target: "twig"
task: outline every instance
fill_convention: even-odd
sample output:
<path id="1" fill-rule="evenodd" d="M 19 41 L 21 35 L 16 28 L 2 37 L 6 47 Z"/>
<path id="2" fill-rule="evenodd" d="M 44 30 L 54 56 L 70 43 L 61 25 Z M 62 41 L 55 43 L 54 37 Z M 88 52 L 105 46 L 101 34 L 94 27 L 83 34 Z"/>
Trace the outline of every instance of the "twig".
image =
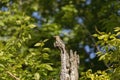
<path id="1" fill-rule="evenodd" d="M 21 80 L 15 76 L 15 75 L 8 71 L 7 72 L 10 76 L 16 80 Z"/>
<path id="2" fill-rule="evenodd" d="M 98 52 L 99 51 L 101 50 L 97 47 L 99 46 L 97 45 L 95 40 L 93 36 L 90 35 L 92 35 L 90 31 L 88 30 L 84 24 L 83 25 L 84 29 L 86 29 L 88 33 L 88 34 L 90 37 L 94 45 Z M 100 33 L 97 28 L 95 25 L 95 30 L 99 33 Z"/>

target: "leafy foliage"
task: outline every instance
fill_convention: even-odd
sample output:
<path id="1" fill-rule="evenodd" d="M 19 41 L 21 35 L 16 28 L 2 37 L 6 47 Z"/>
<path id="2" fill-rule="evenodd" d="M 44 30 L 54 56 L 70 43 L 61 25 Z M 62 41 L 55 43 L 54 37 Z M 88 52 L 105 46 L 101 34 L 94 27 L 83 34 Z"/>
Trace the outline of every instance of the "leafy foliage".
<path id="1" fill-rule="evenodd" d="M 15 3 L 13 3 L 12 6 L 9 6 L 9 10 L 7 11 L 0 11 L 1 17 L 0 26 L 1 30 L 0 35 L 2 38 L 6 38 L 0 41 L 0 78 L 2 80 L 6 79 L 13 80 L 15 75 L 16 76 L 22 80 L 26 80 L 25 79 L 29 80 L 33 79 L 36 80 L 43 79 L 47 79 L 47 74 L 48 76 L 49 72 L 53 71 L 53 68 L 51 67 L 52 63 L 49 62 L 49 55 L 50 49 L 46 47 L 44 47 L 45 43 L 47 40 L 48 39 L 36 41 L 31 43 L 32 39 L 33 41 L 35 37 L 33 33 L 34 33 L 35 29 L 37 28 L 34 22 L 34 19 L 30 16 L 25 15 L 25 14 L 18 11 L 16 11 L 16 7 L 19 6 Z M 14 9 L 11 9 L 12 8 Z"/>
<path id="2" fill-rule="evenodd" d="M 28 47 L 26 43 L 28 42 L 29 43 L 30 38 L 31 40 L 30 33 L 29 35 L 27 34 L 29 33 L 25 34 L 26 28 L 24 33 L 24 31 L 22 28 L 23 33 L 19 33 L 22 35 L 22 36 L 18 38 L 14 37 L 9 40 L 8 41 L 4 46 L 1 46 L 0 55 L 1 53 L 0 58 L 0 62 L 1 68 L 0 66 L 0 71 L 2 74 L 0 75 L 1 79 L 7 79 L 12 80 L 12 76 L 11 76 L 7 74 L 8 70 L 11 74 L 14 74 L 20 78 L 21 79 L 37 79 L 35 80 L 44 79 L 46 77 L 47 79 L 47 76 L 48 72 L 53 70 L 53 68 L 51 66 L 52 64 L 48 62 L 45 62 L 49 60 L 49 54 L 48 56 L 49 48 L 47 48 L 43 47 L 45 42 L 46 42 L 46 40 L 44 41 L 39 42 L 34 45 L 34 47 Z M 21 34 L 24 34 L 26 35 L 24 37 L 24 35 Z"/>
<path id="3" fill-rule="evenodd" d="M 99 32 L 99 34 L 94 34 L 93 36 L 97 37 L 99 41 L 98 40 L 98 45 L 99 43 L 100 47 L 103 47 L 101 48 L 103 49 L 98 52 L 97 53 L 98 57 L 99 55 L 99 60 L 103 60 L 106 65 L 108 68 L 108 72 L 112 80 L 114 80 L 119 79 L 120 73 L 119 75 L 120 69 L 119 65 L 120 67 L 120 61 L 119 63 L 120 56 L 119 52 L 120 48 L 119 49 L 120 41 L 119 37 L 120 33 L 119 35 L 120 31 L 120 27 L 116 27 L 114 30 L 115 33 L 114 34 L 108 33 L 108 34 L 104 32 Z"/>
<path id="4" fill-rule="evenodd" d="M 119 37 L 120 33 L 120 27 L 116 27 L 114 30 L 114 31 L 113 35 L 112 33 L 99 32 L 97 29 L 98 33 L 99 34 L 95 34 L 92 36 L 97 37 L 98 40 L 97 45 L 101 46 L 100 47 L 100 49 L 97 53 L 98 58 L 99 56 L 99 61 L 104 61 L 104 62 L 107 67 L 107 69 L 103 71 L 98 70 L 98 71 L 93 73 L 91 69 L 87 70 L 89 71 L 83 72 L 82 71 L 81 76 L 80 80 L 89 80 L 87 79 L 93 80 L 97 79 L 98 80 L 115 80 L 119 79 L 120 73 L 119 75 L 120 69 L 120 65 L 119 61 L 120 57 L 119 53 L 120 47 L 119 49 L 120 41 Z"/>
<path id="5" fill-rule="evenodd" d="M 97 80 L 95 79 L 100 80 L 110 80 L 110 78 L 106 72 L 104 71 L 97 71 L 96 73 L 92 73 L 92 70 L 88 70 L 87 72 L 83 73 L 81 73 L 82 78 L 81 76 L 80 80 Z"/>

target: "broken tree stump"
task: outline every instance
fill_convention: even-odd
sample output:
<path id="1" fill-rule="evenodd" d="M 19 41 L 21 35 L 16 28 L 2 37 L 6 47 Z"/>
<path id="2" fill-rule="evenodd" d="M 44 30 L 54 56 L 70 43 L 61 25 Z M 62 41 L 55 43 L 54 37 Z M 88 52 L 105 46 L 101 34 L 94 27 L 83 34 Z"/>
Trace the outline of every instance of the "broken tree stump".
<path id="1" fill-rule="evenodd" d="M 60 80 L 78 80 L 79 77 L 78 74 L 79 58 L 79 54 L 78 56 L 77 53 L 72 51 L 71 49 L 69 53 L 68 53 L 65 47 L 65 45 L 62 40 L 61 40 L 59 36 L 55 36 L 56 42 L 55 40 L 54 46 L 58 48 L 60 50 L 61 54 L 60 53 L 61 57 L 61 69 Z"/>

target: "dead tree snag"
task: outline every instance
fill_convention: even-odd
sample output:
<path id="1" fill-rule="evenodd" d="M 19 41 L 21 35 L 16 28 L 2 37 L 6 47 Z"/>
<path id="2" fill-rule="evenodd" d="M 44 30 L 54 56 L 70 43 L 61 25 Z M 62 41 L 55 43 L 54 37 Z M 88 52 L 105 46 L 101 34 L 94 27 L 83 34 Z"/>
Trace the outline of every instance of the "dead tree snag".
<path id="1" fill-rule="evenodd" d="M 79 56 L 75 53 L 77 52 L 73 52 L 71 49 L 69 53 L 67 51 L 65 47 L 65 45 L 62 40 L 61 40 L 59 36 L 55 36 L 56 42 L 55 40 L 54 46 L 58 48 L 60 50 L 61 54 L 60 53 L 61 57 L 61 70 L 60 79 L 63 80 L 78 80 L 79 76 L 78 78 L 78 70 L 79 60 Z"/>

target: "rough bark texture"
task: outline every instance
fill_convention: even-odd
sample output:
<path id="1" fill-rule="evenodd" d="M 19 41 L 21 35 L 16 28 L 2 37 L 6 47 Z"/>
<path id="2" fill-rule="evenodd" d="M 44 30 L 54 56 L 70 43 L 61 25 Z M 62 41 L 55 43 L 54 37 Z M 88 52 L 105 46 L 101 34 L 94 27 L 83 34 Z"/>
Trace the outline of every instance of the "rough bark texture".
<path id="1" fill-rule="evenodd" d="M 60 79 L 63 80 L 78 80 L 79 76 L 78 75 L 78 70 L 79 60 L 79 56 L 75 53 L 77 52 L 72 52 L 74 51 L 70 50 L 69 54 L 65 48 L 65 44 L 63 42 L 60 38 L 59 36 L 55 36 L 56 42 L 55 40 L 54 46 L 58 48 L 60 50 L 61 54 L 61 72 Z"/>

